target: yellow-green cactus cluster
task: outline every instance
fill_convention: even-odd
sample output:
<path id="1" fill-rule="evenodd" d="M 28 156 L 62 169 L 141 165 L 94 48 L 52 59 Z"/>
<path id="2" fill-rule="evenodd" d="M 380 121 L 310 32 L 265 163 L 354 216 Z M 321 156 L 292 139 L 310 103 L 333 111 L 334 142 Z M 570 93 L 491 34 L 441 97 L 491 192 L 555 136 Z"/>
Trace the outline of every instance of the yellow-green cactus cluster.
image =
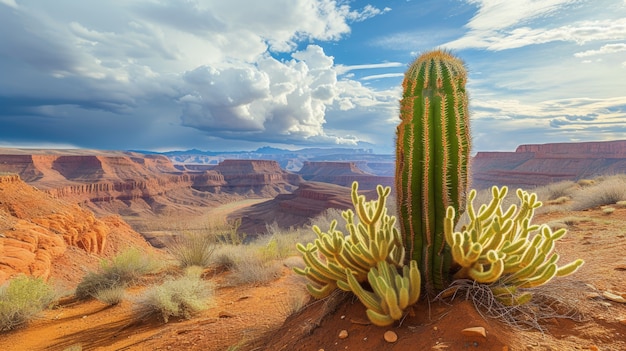
<path id="1" fill-rule="evenodd" d="M 566 234 L 566 229 L 560 229 L 554 232 L 546 225 L 532 225 L 531 222 L 535 209 L 542 205 L 535 195 L 519 189 L 516 194 L 520 200 L 519 208 L 515 205 L 510 206 L 506 212 L 502 210 L 502 202 L 508 191 L 507 187 L 500 188 L 493 186 L 491 203 L 482 205 L 476 213 L 473 203 L 477 191 L 472 190 L 468 197 L 467 213 L 470 221 L 461 231 L 455 231 L 453 225 L 456 215 L 453 207 L 449 207 L 446 214 L 444 230 L 446 242 L 451 248 L 453 260 L 462 268 L 453 276 L 457 279 L 466 278 L 482 283 L 492 284 L 492 290 L 498 299 L 509 304 L 520 304 L 528 301 L 532 296 L 528 293 L 519 294 L 517 289 L 536 287 L 546 283 L 556 276 L 565 276 L 573 273 L 585 262 L 579 259 L 560 267 L 556 265 L 560 257 L 554 251 L 555 242 Z"/>
<path id="2" fill-rule="evenodd" d="M 374 201 L 366 201 L 365 197 L 358 194 L 358 183 L 354 182 L 352 188 L 352 199 L 359 221 L 355 223 L 353 210 L 345 210 L 342 215 L 346 222 L 347 236 L 340 231 L 336 229 L 337 222 L 333 220 L 328 231 L 324 232 L 317 226 L 312 227 L 318 238 L 306 245 L 298 244 L 297 248 L 302 254 L 306 265 L 305 269 L 295 269 L 296 273 L 305 276 L 312 282 L 306 285 L 308 290 L 316 299 L 325 297 L 338 287 L 346 291 L 350 291 L 347 281 L 346 269 L 355 276 L 357 281 L 362 282 L 366 280 L 369 270 L 383 260 L 397 266 L 402 266 L 404 258 L 404 247 L 399 233 L 395 226 L 395 217 L 387 215 L 386 200 L 390 193 L 390 187 L 377 186 L 378 199 Z"/>
<path id="3" fill-rule="evenodd" d="M 338 223 L 333 220 L 328 231 L 324 232 L 316 226 L 312 227 L 318 238 L 306 245 L 298 244 L 297 248 L 302 254 L 306 265 L 304 269 L 294 268 L 295 272 L 308 278 L 307 289 L 312 296 L 319 299 L 327 296 L 337 288 L 353 292 L 363 301 L 379 301 L 365 305 L 376 314 L 376 324 L 378 320 L 399 320 L 397 312 L 416 302 L 419 297 L 420 281 L 416 261 L 411 262 L 411 267 L 404 266 L 405 252 L 401 236 L 395 225 L 396 217 L 387 215 L 386 200 L 390 193 L 390 187 L 377 186 L 378 200 L 366 201 L 365 197 L 358 194 L 358 183 L 354 182 L 352 188 L 352 201 L 359 220 L 355 222 L 355 212 L 348 210 L 341 213 L 346 222 L 347 235 L 336 229 Z M 359 284 L 373 278 L 377 287 L 370 283 L 375 292 L 365 291 Z M 399 275 L 398 269 L 403 269 L 403 275 Z M 393 295 L 398 301 L 394 304 Z M 407 292 L 410 298 L 405 300 Z"/>
<path id="4" fill-rule="evenodd" d="M 418 269 L 416 260 L 412 260 L 409 265 L 405 265 L 402 270 L 402 274 L 399 274 L 397 268 L 384 261 L 378 263 L 376 268 L 372 268 L 368 274 L 368 281 L 374 292 L 363 289 L 352 274 L 348 274 L 348 282 L 351 289 L 367 309 L 366 312 L 368 317 L 373 324 L 380 326 L 385 326 L 390 325 L 403 317 L 405 309 L 418 301 L 420 294 L 421 284 L 420 273 Z"/>

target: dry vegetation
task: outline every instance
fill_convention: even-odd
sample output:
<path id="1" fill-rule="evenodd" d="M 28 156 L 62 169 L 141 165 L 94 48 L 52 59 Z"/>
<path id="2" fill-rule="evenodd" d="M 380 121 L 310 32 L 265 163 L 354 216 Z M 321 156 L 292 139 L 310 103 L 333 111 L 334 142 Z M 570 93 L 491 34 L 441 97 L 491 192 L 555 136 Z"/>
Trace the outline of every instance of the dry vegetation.
<path id="1" fill-rule="evenodd" d="M 299 242 L 308 242 L 316 237 L 310 228 L 283 230 L 274 225 L 267 226 L 267 234 L 253 239 L 233 229 L 234 223 L 224 223 L 220 226 L 206 225 L 204 230 L 186 228 L 171 234 L 166 246 L 171 260 L 158 262 L 141 252 L 131 249 L 101 263 L 97 271 L 87 272 L 73 294 L 80 299 L 97 299 L 107 305 L 116 305 L 124 301 L 130 302 L 135 312 L 134 316 L 139 322 L 156 316 L 164 323 L 174 319 L 187 319 L 215 304 L 215 290 L 245 285 L 264 286 L 280 277 L 285 266 L 290 267 L 302 265 L 294 246 Z M 544 203 L 543 213 L 559 212 L 564 215 L 548 223 L 551 227 L 571 227 L 592 219 L 571 214 L 570 211 L 582 211 L 604 207 L 603 211 L 608 217 L 617 209 L 626 207 L 626 174 L 575 182 L 563 182 L 532 189 Z M 24 326 L 44 309 L 52 305 L 58 297 L 51 286 L 38 279 L 19 277 L 0 288 L 0 332 Z M 458 292 L 482 307 L 482 312 L 491 317 L 497 317 L 514 326 L 522 325 L 540 328 L 541 319 L 552 318 L 551 314 L 529 317 L 538 306 L 531 306 L 525 310 L 512 310 L 493 305 L 487 290 L 465 283 Z M 285 317 L 292 316 L 306 306 L 308 301 L 299 294 L 283 298 L 278 308 Z M 333 218 L 342 223 L 341 211 L 330 210 L 311 222 L 323 229 L 328 228 Z M 559 307 L 567 306 L 558 299 L 558 292 L 546 290 L 544 298 Z M 553 312 L 572 319 L 582 318 L 574 310 Z M 478 194 L 476 204 L 489 199 L 488 190 Z M 511 190 L 507 204 L 517 203 L 515 192 Z M 234 351 L 246 343 L 242 341 L 231 345 Z"/>

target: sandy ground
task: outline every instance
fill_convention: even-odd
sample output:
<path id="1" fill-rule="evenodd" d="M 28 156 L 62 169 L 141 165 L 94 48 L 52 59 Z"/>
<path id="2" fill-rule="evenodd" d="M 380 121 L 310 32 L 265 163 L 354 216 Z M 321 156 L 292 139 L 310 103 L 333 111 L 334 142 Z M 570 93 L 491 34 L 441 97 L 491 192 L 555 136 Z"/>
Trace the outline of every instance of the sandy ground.
<path id="1" fill-rule="evenodd" d="M 607 298 L 607 292 L 626 297 L 626 240 L 625 235 L 626 209 L 620 208 L 608 216 L 599 209 L 589 211 L 545 214 L 536 217 L 536 223 L 557 222 L 567 218 L 576 218 L 568 227 L 568 234 L 556 244 L 563 263 L 579 258 L 585 259 L 585 265 L 574 275 L 553 281 L 542 290 L 546 303 L 551 302 L 559 313 L 568 314 L 571 318 L 547 318 L 540 323 L 544 331 L 516 329 L 497 319 L 483 318 L 469 301 L 458 298 L 453 301 L 420 301 L 402 324 L 387 328 L 368 325 L 364 309 L 358 301 L 351 297 L 326 301 L 312 301 L 300 312 L 294 315 L 290 312 L 294 299 L 307 298 L 300 279 L 286 267 L 278 280 L 261 286 L 222 287 L 217 289 L 213 307 L 189 320 L 170 320 L 168 324 L 152 319 L 140 319 L 133 311 L 133 297 L 143 289 L 139 286 L 128 291 L 128 298 L 119 305 L 109 307 L 97 301 L 78 302 L 66 301 L 23 328 L 0 335 L 0 350 L 65 350 L 71 347 L 84 350 L 385 350 L 481 350 L 485 351 L 528 350 L 626 350 L 626 304 Z M 471 327 L 485 327 L 486 337 L 463 336 L 462 330 Z M 228 273 L 208 272 L 205 279 L 219 283 Z M 395 331 L 399 338 L 395 343 L 386 343 L 382 335 L 389 330 Z M 338 338 L 342 329 L 347 332 L 348 338 Z M 263 341 L 254 343 L 259 337 Z"/>

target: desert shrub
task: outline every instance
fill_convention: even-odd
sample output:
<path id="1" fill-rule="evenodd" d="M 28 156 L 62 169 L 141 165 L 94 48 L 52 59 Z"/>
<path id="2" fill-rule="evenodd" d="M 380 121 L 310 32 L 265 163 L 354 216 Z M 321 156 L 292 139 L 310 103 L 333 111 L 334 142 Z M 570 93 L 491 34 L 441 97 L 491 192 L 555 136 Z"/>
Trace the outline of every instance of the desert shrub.
<path id="1" fill-rule="evenodd" d="M 282 267 L 281 263 L 273 260 L 269 261 L 264 259 L 263 255 L 259 250 L 249 246 L 223 247 L 218 256 L 221 264 L 231 272 L 227 283 L 234 286 L 248 284 L 263 284 L 274 280 L 281 275 Z"/>
<path id="2" fill-rule="evenodd" d="M 93 297 L 102 302 L 108 305 L 116 305 L 120 303 L 123 299 L 125 295 L 125 290 L 123 286 L 114 286 L 109 288 L 97 290 L 94 294 Z"/>
<path id="3" fill-rule="evenodd" d="M 265 261 L 284 259 L 290 256 L 298 255 L 296 248 L 297 243 L 305 239 L 313 240 L 314 236 L 311 235 L 311 230 L 301 229 L 294 229 L 284 230 L 274 224 L 267 227 L 267 234 L 259 238 L 250 244 L 251 248 L 257 247 Z"/>
<path id="4" fill-rule="evenodd" d="M 619 201 L 615 203 L 616 206 L 622 208 L 626 208 L 626 200 L 621 200 L 623 201 Z"/>
<path id="5" fill-rule="evenodd" d="M 211 229 L 210 229 L 221 243 L 229 245 L 241 245 L 245 243 L 247 236 L 247 234 L 239 230 L 241 223 L 241 218 L 228 221 L 225 224 L 219 225 Z"/>
<path id="6" fill-rule="evenodd" d="M 148 289 L 139 297 L 137 312 L 142 318 L 153 315 L 157 315 L 167 323 L 171 317 L 190 318 L 196 313 L 206 309 L 210 306 L 210 298 L 213 296 L 214 288 L 212 284 L 192 274 L 180 277 L 167 279 L 161 284 Z"/>
<path id="7" fill-rule="evenodd" d="M 573 203 L 571 207 L 572 210 L 577 211 L 585 210 L 599 207 L 605 205 L 610 205 L 626 200 L 626 178 L 623 176 L 611 176 L 606 178 L 601 182 L 596 182 L 592 185 L 587 186 L 575 193 L 573 197 Z"/>
<path id="8" fill-rule="evenodd" d="M 577 184 L 581 186 L 581 187 L 585 187 L 593 185 L 597 182 L 596 181 L 591 179 L 582 179 L 578 180 Z"/>
<path id="9" fill-rule="evenodd" d="M 124 288 L 146 274 L 156 271 L 160 266 L 157 260 L 135 248 L 132 248 L 122 252 L 109 261 L 102 260 L 100 264 L 100 268 L 98 272 L 88 272 L 77 286 L 75 292 L 75 296 L 80 299 L 88 299 L 96 296 L 99 291 L 112 289 L 118 287 Z"/>
<path id="10" fill-rule="evenodd" d="M 328 228 L 334 219 L 340 223 L 344 222 L 342 215 L 343 210 L 335 208 L 328 208 L 320 214 L 316 216 L 310 220 L 311 226 L 314 225 L 318 226 L 320 228 Z M 315 238 L 314 234 L 312 238 Z M 311 232 L 310 230 L 307 232 Z"/>
<path id="11" fill-rule="evenodd" d="M 197 266 L 204 267 L 208 267 L 212 262 L 212 256 L 216 247 L 216 239 L 214 236 L 203 233 L 193 233 L 187 232 L 172 238 L 167 246 L 168 250 L 177 260 L 181 267 Z"/>
<path id="12" fill-rule="evenodd" d="M 31 320 L 50 305 L 56 298 L 56 294 L 52 287 L 42 280 L 44 279 L 25 276 L 19 276 L 12 279 L 0 287 L 0 331 L 7 331 L 18 327 Z"/>
<path id="13" fill-rule="evenodd" d="M 602 213 L 606 215 L 610 215 L 615 212 L 616 209 L 612 207 L 606 207 L 602 209 Z"/>
<path id="14" fill-rule="evenodd" d="M 560 181 L 562 182 L 551 183 L 544 186 L 540 186 L 532 191 L 536 193 L 540 201 L 544 202 L 544 204 L 551 203 L 553 202 L 557 204 L 564 202 L 570 199 L 573 193 L 578 189 L 578 185 L 572 181 Z"/>

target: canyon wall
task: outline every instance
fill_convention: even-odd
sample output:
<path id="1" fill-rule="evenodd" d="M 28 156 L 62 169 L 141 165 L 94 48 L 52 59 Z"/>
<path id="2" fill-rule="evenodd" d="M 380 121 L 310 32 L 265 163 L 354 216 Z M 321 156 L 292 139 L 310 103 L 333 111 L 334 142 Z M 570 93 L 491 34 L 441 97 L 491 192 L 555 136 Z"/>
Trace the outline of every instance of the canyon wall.
<path id="1" fill-rule="evenodd" d="M 267 224 L 275 224 L 282 228 L 298 227 L 309 223 L 310 219 L 319 215 L 330 208 L 342 210 L 353 208 L 351 197 L 351 188 L 323 182 L 304 181 L 293 193 L 279 195 L 272 199 L 237 211 L 229 215 L 231 219 L 242 218 L 240 231 L 252 236 L 265 234 Z M 359 193 L 370 200 L 377 196 L 376 191 L 359 189 Z M 345 222 L 341 218 L 341 226 Z"/>
<path id="2" fill-rule="evenodd" d="M 354 181 L 358 181 L 360 189 L 375 189 L 377 185 L 389 186 L 393 186 L 393 176 L 381 176 L 366 172 L 359 167 L 356 162 L 322 161 L 306 161 L 298 173 L 305 181 L 322 182 L 329 183 L 349 187 Z M 367 163 L 363 162 L 362 167 L 366 167 Z"/>
<path id="3" fill-rule="evenodd" d="M 515 152 L 478 152 L 472 162 L 472 186 L 476 188 L 487 188 L 493 185 L 528 188 L 566 180 L 578 180 L 608 174 L 626 173 L 626 140 L 619 141 L 539 144 L 527 145 L 520 145 Z"/>

